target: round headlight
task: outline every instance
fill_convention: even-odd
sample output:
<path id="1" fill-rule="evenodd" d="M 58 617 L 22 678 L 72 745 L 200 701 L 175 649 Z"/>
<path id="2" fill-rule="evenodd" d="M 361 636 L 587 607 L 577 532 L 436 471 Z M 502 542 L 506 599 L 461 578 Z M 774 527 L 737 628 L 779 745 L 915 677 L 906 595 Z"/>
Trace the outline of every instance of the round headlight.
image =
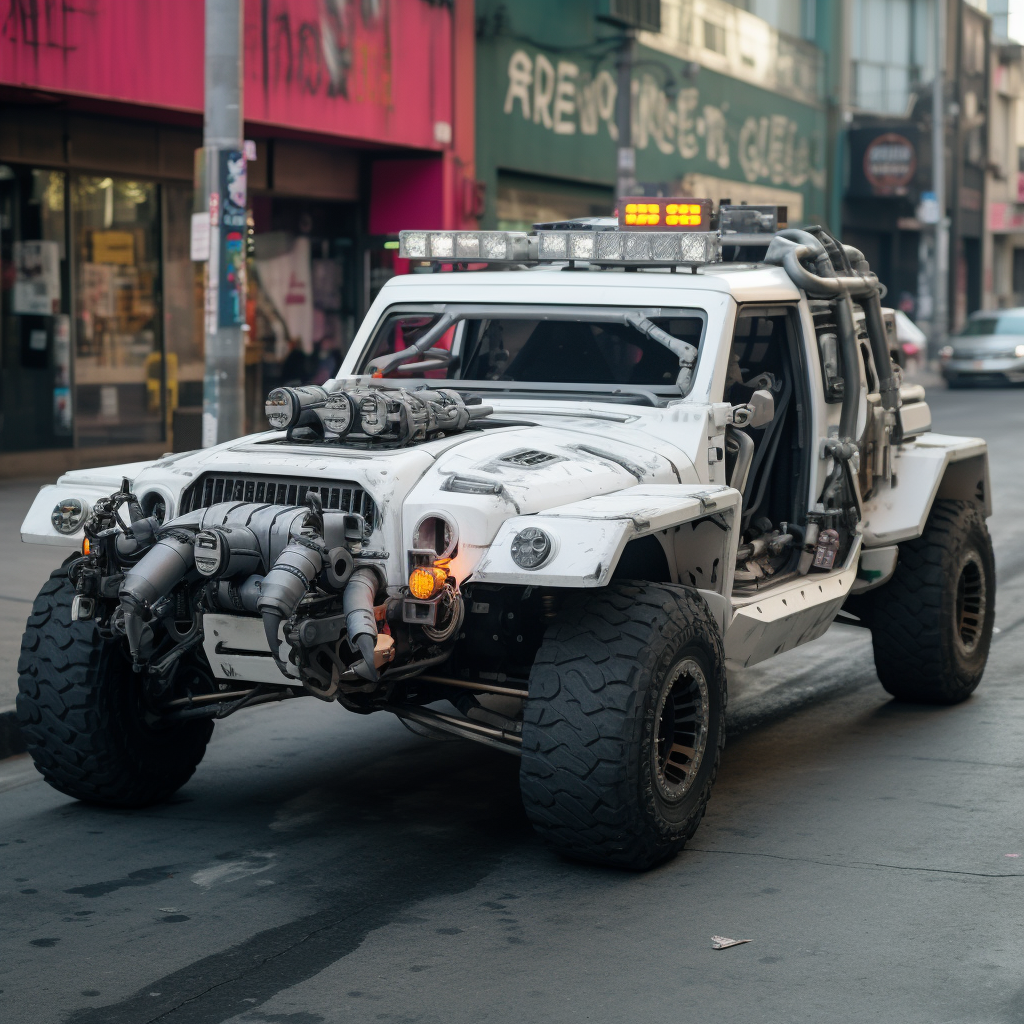
<path id="1" fill-rule="evenodd" d="M 89 512 L 89 507 L 86 501 L 76 498 L 63 499 L 55 506 L 51 515 L 51 523 L 57 532 L 64 535 L 70 535 L 76 533 L 82 525 Z"/>
<path id="2" fill-rule="evenodd" d="M 319 411 L 320 418 L 326 430 L 343 437 L 347 435 L 352 428 L 357 418 L 357 411 L 354 399 L 347 393 L 343 392 L 331 396 L 328 400 L 326 406 Z"/>
<path id="3" fill-rule="evenodd" d="M 370 436 L 378 436 L 386 430 L 388 425 L 388 406 L 384 397 L 378 393 L 374 392 L 361 400 L 359 404 L 360 422 L 360 427 L 363 433 Z"/>
<path id="4" fill-rule="evenodd" d="M 541 567 L 551 554 L 551 538 L 542 530 L 535 527 L 530 527 L 519 532 L 512 541 L 511 554 L 514 562 L 522 569 L 533 570 Z"/>

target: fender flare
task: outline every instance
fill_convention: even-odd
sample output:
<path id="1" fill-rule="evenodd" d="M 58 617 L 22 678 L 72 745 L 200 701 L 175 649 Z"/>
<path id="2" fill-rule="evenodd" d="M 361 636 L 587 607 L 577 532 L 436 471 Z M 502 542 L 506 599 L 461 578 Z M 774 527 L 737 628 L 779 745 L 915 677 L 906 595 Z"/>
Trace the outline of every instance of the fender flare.
<path id="1" fill-rule="evenodd" d="M 731 592 L 738 536 L 736 528 L 742 497 L 738 490 L 725 486 L 692 484 L 684 485 L 640 485 L 561 506 L 533 515 L 512 517 L 505 521 L 472 573 L 470 581 L 516 585 L 586 589 L 608 586 L 626 544 L 641 537 L 656 535 L 670 560 L 670 571 L 678 582 L 726 595 Z M 511 544 L 516 534 L 528 527 L 541 528 L 552 540 L 552 553 L 536 570 L 523 570 L 511 558 Z M 717 554 L 702 542 L 701 581 L 694 580 L 687 564 L 687 532 L 678 528 L 692 523 L 691 537 L 704 522 L 720 548 Z"/>

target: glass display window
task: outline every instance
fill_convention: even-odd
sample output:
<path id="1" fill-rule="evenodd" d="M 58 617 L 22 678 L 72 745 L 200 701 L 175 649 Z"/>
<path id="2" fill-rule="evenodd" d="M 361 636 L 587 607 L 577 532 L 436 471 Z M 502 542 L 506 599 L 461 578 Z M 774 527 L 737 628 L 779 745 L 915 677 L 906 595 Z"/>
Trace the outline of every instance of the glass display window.
<path id="1" fill-rule="evenodd" d="M 79 175 L 72 180 L 71 223 L 76 269 L 76 392 L 78 443 L 82 446 L 160 441 L 165 435 L 164 365 L 160 310 L 160 235 L 159 192 L 156 183 L 114 177 Z"/>
<path id="2" fill-rule="evenodd" d="M 66 235 L 66 175 L 60 171 L 0 163 L 0 384 L 0 451 L 8 452 L 67 447 L 74 443 L 72 426 L 70 324 L 68 313 L 68 271 Z"/>

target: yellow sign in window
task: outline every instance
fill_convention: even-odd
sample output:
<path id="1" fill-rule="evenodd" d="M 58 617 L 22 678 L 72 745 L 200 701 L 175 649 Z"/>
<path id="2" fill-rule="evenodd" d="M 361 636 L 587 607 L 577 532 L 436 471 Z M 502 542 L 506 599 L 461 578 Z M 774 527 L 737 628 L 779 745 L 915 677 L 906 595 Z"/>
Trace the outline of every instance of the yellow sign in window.
<path id="1" fill-rule="evenodd" d="M 92 232 L 93 263 L 135 265 L 135 234 L 129 231 L 107 230 Z"/>

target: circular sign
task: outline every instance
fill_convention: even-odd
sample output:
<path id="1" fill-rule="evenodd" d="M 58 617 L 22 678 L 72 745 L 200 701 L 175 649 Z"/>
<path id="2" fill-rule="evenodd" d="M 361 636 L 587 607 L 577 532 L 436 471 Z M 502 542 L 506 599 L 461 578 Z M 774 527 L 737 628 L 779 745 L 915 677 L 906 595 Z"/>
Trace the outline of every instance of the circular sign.
<path id="1" fill-rule="evenodd" d="M 863 163 L 865 177 L 876 192 L 882 194 L 904 191 L 912 179 L 916 169 L 916 154 L 914 146 L 907 138 L 896 133 L 885 133 L 872 140 L 866 148 Z"/>

